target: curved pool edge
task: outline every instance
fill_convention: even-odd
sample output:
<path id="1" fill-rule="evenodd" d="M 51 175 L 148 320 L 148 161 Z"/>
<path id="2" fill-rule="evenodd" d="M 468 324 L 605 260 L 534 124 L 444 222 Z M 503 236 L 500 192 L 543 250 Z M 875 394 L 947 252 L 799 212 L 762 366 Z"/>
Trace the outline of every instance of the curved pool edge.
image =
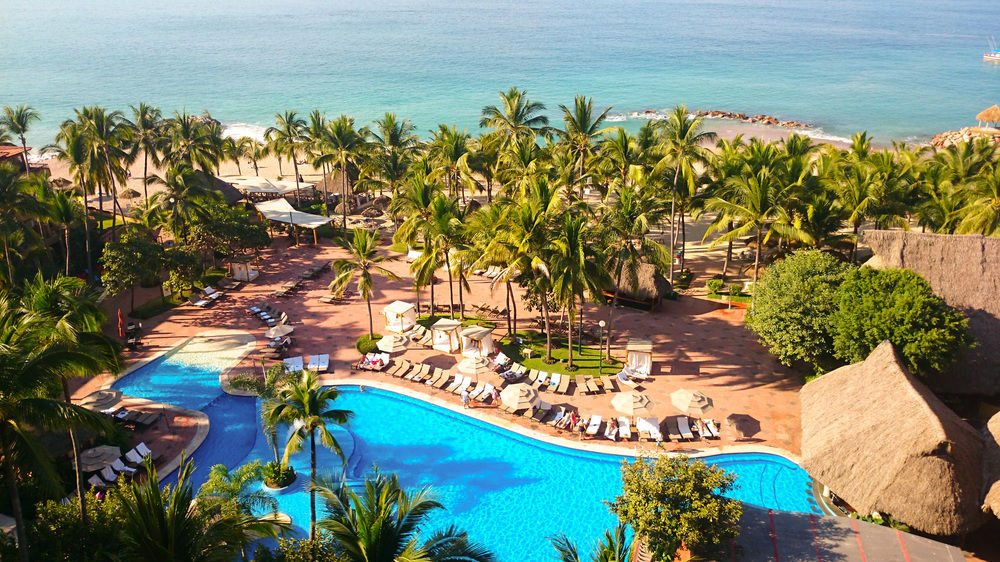
<path id="1" fill-rule="evenodd" d="M 394 393 L 440 407 L 454 413 L 463 415 L 513 433 L 551 445 L 588 453 L 595 453 L 619 456 L 629 455 L 637 457 L 664 456 L 687 456 L 695 458 L 727 454 L 752 453 L 771 454 L 785 459 L 801 467 L 801 456 L 781 448 L 759 445 L 731 445 L 684 451 L 670 451 L 657 448 L 627 447 L 606 445 L 552 436 L 534 429 L 510 422 L 495 415 L 479 412 L 477 408 L 464 408 L 434 396 L 401 386 L 374 379 L 355 379 L 335 378 L 329 376 L 321 378 L 322 383 L 329 386 L 356 386 L 363 385 Z"/>

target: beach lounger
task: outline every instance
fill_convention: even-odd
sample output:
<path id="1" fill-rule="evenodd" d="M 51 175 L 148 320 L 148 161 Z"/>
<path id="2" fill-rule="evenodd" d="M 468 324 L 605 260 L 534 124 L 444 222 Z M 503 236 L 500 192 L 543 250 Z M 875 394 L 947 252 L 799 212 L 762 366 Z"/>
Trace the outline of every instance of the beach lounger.
<path id="1" fill-rule="evenodd" d="M 112 468 L 109 464 L 103 468 L 99 473 L 102 480 L 110 484 L 111 484 L 117 481 L 118 475 Z"/>
<path id="2" fill-rule="evenodd" d="M 231 279 L 226 278 L 218 281 L 217 285 L 222 289 L 227 290 L 238 290 L 242 283 L 238 281 Z"/>
<path id="3" fill-rule="evenodd" d="M 390 371 L 391 376 L 398 378 L 402 378 L 411 372 L 417 366 L 405 360 L 401 362 L 401 368 L 394 371 Z"/>
<path id="4" fill-rule="evenodd" d="M 296 373 L 300 372 L 304 370 L 304 364 L 302 356 L 295 356 L 297 357 L 287 358 L 283 360 L 286 370 L 290 373 Z"/>
<path id="5" fill-rule="evenodd" d="M 394 376 L 402 369 L 409 366 L 411 364 L 407 360 L 403 360 L 393 364 L 390 368 L 383 372 L 389 375 Z"/>
<path id="6" fill-rule="evenodd" d="M 465 376 L 457 387 L 453 392 L 456 394 L 460 394 L 464 391 L 468 390 L 470 386 L 471 386 L 473 382 L 471 376 Z"/>
<path id="7" fill-rule="evenodd" d="M 430 374 L 431 370 L 431 366 L 427 364 L 418 364 L 416 368 L 408 374 L 403 377 L 406 381 L 407 380 L 418 382 L 422 381 L 426 376 Z"/>
<path id="8" fill-rule="evenodd" d="M 567 394 L 571 380 L 568 375 L 562 375 L 557 388 L 554 390 L 558 394 Z"/>
<path id="9" fill-rule="evenodd" d="M 475 387 L 471 390 L 469 392 L 470 399 L 478 399 L 478 396 L 485 390 L 486 386 L 486 381 L 478 381 Z"/>
<path id="10" fill-rule="evenodd" d="M 613 427 L 609 420 L 609 422 L 605 428 L 604 434 L 605 438 L 613 441 L 617 441 L 618 437 L 618 431 L 617 427 Z"/>
<path id="11" fill-rule="evenodd" d="M 708 432 L 708 437 L 716 439 L 720 439 L 720 435 L 718 427 L 713 419 L 706 419 L 704 422 L 705 427 Z"/>
<path id="12" fill-rule="evenodd" d="M 139 465 L 143 464 L 144 458 L 136 449 L 132 449 L 126 453 L 125 458 L 130 464 Z"/>
<path id="13" fill-rule="evenodd" d="M 122 461 L 120 457 L 114 461 L 111 465 L 111 467 L 115 472 L 120 473 L 124 473 L 129 476 L 132 476 L 136 473 L 137 469 L 128 467 Z"/>
<path id="14" fill-rule="evenodd" d="M 668 436 L 671 441 L 678 442 L 682 441 L 682 436 L 680 432 L 676 417 L 672 416 L 666 418 L 665 423 L 667 431 Z"/>
<path id="15" fill-rule="evenodd" d="M 487 383 L 483 391 L 478 395 L 477 400 L 482 403 L 487 403 L 491 400 L 495 387 L 491 384 Z"/>
<path id="16" fill-rule="evenodd" d="M 552 409 L 552 405 L 544 401 L 540 401 L 538 405 L 534 410 L 531 416 L 532 419 L 536 421 L 541 423 L 548 416 Z"/>
<path id="17" fill-rule="evenodd" d="M 436 369 L 441 372 L 441 375 L 437 382 L 433 383 L 432 385 L 434 388 L 441 389 L 445 388 L 451 381 L 451 375 L 447 372 L 440 369 Z"/>
<path id="18" fill-rule="evenodd" d="M 625 416 L 621 416 L 617 418 L 618 422 L 618 429 L 619 437 L 624 441 L 629 441 L 631 438 L 631 425 L 630 418 Z"/>
<path id="19" fill-rule="evenodd" d="M 621 373 L 616 377 L 617 382 L 621 385 L 627 386 L 631 389 L 636 389 L 640 384 L 631 380 L 626 376 Z"/>
<path id="20" fill-rule="evenodd" d="M 308 369 L 317 372 L 327 372 L 329 365 L 329 354 L 320 354 L 318 355 L 310 355 L 310 359 L 308 365 Z"/>
<path id="21" fill-rule="evenodd" d="M 158 411 L 154 413 L 143 413 L 137 418 L 132 422 L 139 426 L 146 427 L 150 426 L 154 424 L 160 419 L 161 415 Z"/>
<path id="22" fill-rule="evenodd" d="M 676 417 L 681 437 L 687 440 L 694 440 L 694 435 L 690 429 L 687 416 L 682 415 Z"/>
<path id="23" fill-rule="evenodd" d="M 600 389 L 592 378 L 588 377 L 585 377 L 584 382 L 585 387 L 588 393 L 596 394 L 600 392 Z"/>
<path id="24" fill-rule="evenodd" d="M 538 378 L 534 381 L 533 386 L 537 388 L 541 389 L 541 387 L 547 384 L 548 376 L 549 378 L 549 373 L 544 371 L 539 371 Z"/>
<path id="25" fill-rule="evenodd" d="M 559 373 L 552 373 L 549 379 L 548 384 L 548 389 L 554 392 L 558 387 L 560 382 L 563 375 Z"/>
<path id="26" fill-rule="evenodd" d="M 428 364 L 424 364 L 421 368 L 419 373 L 415 377 L 410 380 L 416 383 L 421 384 L 426 383 L 432 376 L 435 370 L 435 368 Z"/>
<path id="27" fill-rule="evenodd" d="M 463 375 L 456 374 L 451 384 L 447 385 L 444 390 L 454 393 L 457 388 L 461 385 L 464 379 Z"/>
<path id="28" fill-rule="evenodd" d="M 613 392 L 617 390 L 617 388 L 614 384 L 611 377 L 607 375 L 604 375 L 600 377 L 603 387 L 606 392 Z"/>
<path id="29" fill-rule="evenodd" d="M 154 460 L 158 459 L 159 455 L 154 453 L 144 442 L 140 442 L 134 449 L 144 458 L 150 457 Z"/>
<path id="30" fill-rule="evenodd" d="M 640 423 L 644 425 L 648 434 L 650 439 L 654 440 L 658 443 L 662 441 L 662 435 L 659 428 L 659 418 L 639 418 L 635 423 L 638 430 L 640 427 Z"/>
<path id="31" fill-rule="evenodd" d="M 86 482 L 91 486 L 97 488 L 107 488 L 108 486 L 98 475 L 94 474 Z"/>
<path id="32" fill-rule="evenodd" d="M 539 371 L 535 369 L 532 369 L 528 371 L 528 376 L 529 384 L 534 384 L 536 381 L 539 375 Z"/>
<path id="33" fill-rule="evenodd" d="M 567 415 L 567 409 L 563 406 L 559 406 L 555 413 L 553 417 L 546 422 L 547 425 L 554 426 L 560 421 Z"/>
<path id="34" fill-rule="evenodd" d="M 494 358 L 493 363 L 499 366 L 505 366 L 509 361 L 510 363 L 510 358 L 508 357 L 502 352 L 498 352 L 497 356 Z"/>
<path id="35" fill-rule="evenodd" d="M 214 288 L 215 287 L 208 286 L 203 289 L 203 292 L 206 297 L 212 300 L 217 300 L 223 297 L 225 293 Z"/>
<path id="36" fill-rule="evenodd" d="M 424 384 L 432 386 L 439 381 L 440 377 L 444 376 L 444 372 L 441 368 L 434 367 L 431 371 L 429 377 L 424 380 Z"/>
<path id="37" fill-rule="evenodd" d="M 193 295 L 188 299 L 191 305 L 201 308 L 205 308 L 211 305 L 214 301 L 207 299 L 203 298 L 199 298 Z"/>
<path id="38" fill-rule="evenodd" d="M 601 426 L 602 422 L 602 417 L 598 415 L 592 415 L 590 419 L 586 430 L 586 434 L 593 436 L 597 435 Z"/>

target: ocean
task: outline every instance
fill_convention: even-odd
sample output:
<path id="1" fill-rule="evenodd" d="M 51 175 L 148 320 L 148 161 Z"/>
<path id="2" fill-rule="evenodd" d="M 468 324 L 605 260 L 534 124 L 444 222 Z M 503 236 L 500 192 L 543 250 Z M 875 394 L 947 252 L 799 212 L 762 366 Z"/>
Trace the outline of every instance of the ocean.
<path id="1" fill-rule="evenodd" d="M 532 2 L 449 0 L 156 0 L 37 0 L 5 3 L 0 31 L 0 105 L 29 103 L 42 114 L 29 139 L 36 147 L 51 142 L 59 124 L 85 103 L 125 109 L 141 100 L 172 111 L 210 112 L 234 131 L 258 135 L 280 110 L 343 112 L 365 125 L 389 110 L 412 120 L 424 136 L 440 122 L 476 131 L 481 107 L 495 103 L 500 90 L 516 85 L 547 105 L 552 117 L 577 94 L 592 96 L 599 107 L 611 106 L 615 120 L 631 128 L 639 126 L 629 113 L 686 103 L 691 108 L 730 110 L 809 122 L 821 136 L 843 137 L 865 129 L 883 143 L 891 139 L 922 140 L 940 131 L 973 124 L 975 113 L 1000 100 L 1000 65 L 981 61 L 992 33 L 1000 35 L 1000 17 L 994 0 L 801 0 L 791 1 L 691 0 L 657 1 L 537 0 Z"/>

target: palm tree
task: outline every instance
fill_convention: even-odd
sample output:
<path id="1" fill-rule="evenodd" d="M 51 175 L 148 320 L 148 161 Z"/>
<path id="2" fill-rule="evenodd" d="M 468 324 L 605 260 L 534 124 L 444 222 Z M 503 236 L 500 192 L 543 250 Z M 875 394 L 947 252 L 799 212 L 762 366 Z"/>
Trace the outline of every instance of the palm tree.
<path id="1" fill-rule="evenodd" d="M 625 535 L 626 526 L 620 524 L 613 529 L 606 529 L 602 539 L 597 544 L 589 557 L 590 562 L 629 562 L 631 553 L 630 544 Z M 566 535 L 560 534 L 550 539 L 557 553 L 557 559 L 561 562 L 582 562 L 577 548 Z"/>
<path id="2" fill-rule="evenodd" d="M 278 503 L 274 496 L 258 487 L 264 477 L 264 468 L 259 459 L 231 470 L 222 464 L 214 465 L 211 469 L 208 478 L 200 488 L 197 494 L 199 501 L 210 501 L 233 502 L 243 514 L 250 515 L 262 512 L 275 513 L 278 508 Z"/>
<path id="3" fill-rule="evenodd" d="M 37 112 L 29 106 L 25 105 L 19 105 L 15 107 L 6 106 L 0 118 L 0 128 L 6 129 L 9 133 L 17 136 L 20 141 L 23 150 L 22 155 L 25 174 L 30 170 L 27 154 L 26 137 L 32 123 L 39 120 L 39 116 Z"/>
<path id="4" fill-rule="evenodd" d="M 30 184 L 11 163 L 0 163 L 0 235 L 3 239 L 3 248 L 7 269 L 7 285 L 12 286 L 17 282 L 12 258 L 17 252 L 17 243 L 33 238 L 35 234 L 30 227 L 31 222 L 42 216 L 45 208 L 30 192 Z"/>
<path id="5" fill-rule="evenodd" d="M 840 203 L 848 214 L 847 220 L 852 225 L 853 239 L 853 247 L 851 255 L 852 262 L 857 262 L 857 251 L 860 228 L 864 221 L 872 215 L 876 200 L 876 193 L 882 179 L 874 168 L 865 162 L 847 167 L 835 179 L 835 189 Z"/>
<path id="6" fill-rule="evenodd" d="M 377 473 L 367 480 L 360 493 L 342 484 L 336 487 L 328 485 L 318 488 L 325 502 L 327 514 L 320 523 L 320 527 L 331 534 L 344 551 L 347 560 L 351 562 L 394 562 L 407 560 L 433 562 L 491 562 L 496 559 L 486 548 L 469 540 L 467 533 L 453 526 L 430 534 L 425 540 L 421 540 L 421 528 L 433 512 L 444 507 L 433 498 L 430 488 L 424 487 L 410 493 L 402 489 L 397 476 L 387 476 Z"/>
<path id="7" fill-rule="evenodd" d="M 470 135 L 464 130 L 459 132 L 454 125 L 450 126 L 441 124 L 428 145 L 430 157 L 435 167 L 431 179 L 442 178 L 450 197 L 457 196 L 456 191 L 460 189 L 463 205 L 466 201 L 465 189 L 467 185 L 474 183 L 469 162 L 471 156 Z"/>
<path id="8" fill-rule="evenodd" d="M 424 242 L 425 252 L 436 252 L 440 257 L 440 261 L 448 272 L 450 313 L 454 318 L 454 296 L 453 285 L 455 268 L 451 261 L 453 253 L 462 249 L 463 225 L 461 218 L 461 212 L 458 207 L 457 200 L 439 194 L 430 203 L 422 237 Z M 461 286 L 461 274 L 459 270 L 460 284 Z"/>
<path id="9" fill-rule="evenodd" d="M 222 562 L 232 560 L 254 540 L 263 537 L 275 538 L 285 526 L 274 521 L 261 519 L 240 510 L 230 510 L 224 501 L 196 501 L 191 479 L 194 468 L 193 462 L 182 457 L 175 486 L 160 490 L 156 469 L 149 460 L 146 465 L 148 477 L 128 484 L 126 492 L 120 495 L 123 519 L 122 534 L 124 545 L 123 560 L 130 561 L 156 560 L 166 562 Z"/>
<path id="10" fill-rule="evenodd" d="M 507 92 L 499 92 L 500 106 L 485 106 L 482 110 L 482 115 L 479 126 L 484 128 L 489 127 L 501 140 L 501 147 L 505 147 L 512 142 L 519 138 L 534 138 L 540 134 L 544 134 L 548 129 L 548 118 L 542 114 L 546 109 L 543 103 L 532 101 L 528 98 L 526 91 L 512 86 Z"/>
<path id="11" fill-rule="evenodd" d="M 323 387 L 315 371 L 304 371 L 300 379 L 281 389 L 277 406 L 271 409 L 272 423 L 276 424 L 285 423 L 290 424 L 291 428 L 282 458 L 282 464 L 287 465 L 291 455 L 301 450 L 305 439 L 309 439 L 311 476 L 313 482 L 317 481 L 316 447 L 316 435 L 319 434 L 321 444 L 336 453 L 341 459 L 345 460 L 341 447 L 327 425 L 331 423 L 345 424 L 353 413 L 349 411 L 332 408 L 339 395 L 337 387 Z M 315 538 L 316 524 L 316 489 L 311 485 L 310 494 L 310 539 Z"/>
<path id="12" fill-rule="evenodd" d="M 86 195 L 93 192 L 93 184 L 89 181 L 92 176 L 90 172 L 86 138 L 77 122 L 70 120 L 63 123 L 57 136 L 57 144 L 47 146 L 42 151 L 54 153 L 58 159 L 68 164 L 69 170 L 77 185 L 73 192 L 83 198 L 82 208 L 85 237 L 85 248 L 88 279 L 93 277 L 94 270 L 92 260 L 89 212 L 86 205 Z"/>
<path id="13" fill-rule="evenodd" d="M 706 163 L 708 154 L 705 143 L 715 140 L 716 133 L 702 131 L 703 118 L 689 115 L 685 105 L 679 105 L 673 109 L 664 124 L 659 149 L 664 157 L 660 165 L 670 167 L 673 171 L 670 220 L 670 251 L 674 253 L 677 243 L 678 228 L 674 225 L 679 225 L 682 242 L 680 268 L 684 269 L 684 252 L 686 244 L 686 233 L 684 227 L 684 203 L 695 195 L 699 182 L 699 174 L 695 165 Z M 671 259 L 669 280 L 672 285 L 674 281 L 674 263 Z"/>
<path id="14" fill-rule="evenodd" d="M 579 197 L 583 198 L 583 184 L 582 179 L 587 170 L 588 158 L 592 155 L 594 140 L 610 131 L 602 126 L 612 107 L 607 107 L 595 116 L 592 99 L 584 96 L 576 96 L 572 109 L 564 105 L 559 106 L 563 114 L 564 129 L 557 132 L 568 145 L 578 167 Z"/>
<path id="15" fill-rule="evenodd" d="M 162 157 L 162 162 L 171 167 L 185 166 L 192 169 L 196 168 L 209 173 L 217 168 L 221 155 L 218 151 L 217 143 L 211 131 L 200 117 L 183 112 L 178 112 L 171 118 L 164 121 L 163 128 L 164 139 L 161 151 Z"/>
<path id="16" fill-rule="evenodd" d="M 266 371 L 262 379 L 255 374 L 239 375 L 230 381 L 230 386 L 239 390 L 251 392 L 260 398 L 262 402 L 260 414 L 263 430 L 273 452 L 273 461 L 276 467 L 280 465 L 281 461 L 278 450 L 278 443 L 277 426 L 272 423 L 273 417 L 271 410 L 279 404 L 279 399 L 282 389 L 296 378 L 287 371 L 281 362 Z"/>
<path id="17" fill-rule="evenodd" d="M 48 218 L 63 228 L 63 243 L 65 251 L 65 263 L 64 274 L 68 276 L 70 273 L 70 235 L 71 227 L 83 213 L 80 204 L 71 196 L 65 192 L 53 192 L 48 199 L 46 207 Z"/>
<path id="18" fill-rule="evenodd" d="M 133 118 L 129 124 L 132 128 L 132 139 L 136 150 L 143 152 L 143 177 L 144 199 L 148 204 L 149 200 L 147 182 L 148 176 L 148 164 L 151 158 L 155 166 L 160 166 L 158 155 L 159 148 L 163 141 L 162 131 L 163 125 L 162 112 L 157 108 L 145 103 L 141 103 L 137 106 L 131 106 Z"/>
<path id="19" fill-rule="evenodd" d="M 106 192 L 112 196 L 112 232 L 117 228 L 117 215 L 121 216 L 124 223 L 124 213 L 118 201 L 117 186 L 125 183 L 127 166 L 130 158 L 129 153 L 132 141 L 132 131 L 121 111 L 109 111 L 97 105 L 78 112 L 78 119 L 83 125 L 92 161 L 90 167 L 96 183 L 104 185 Z"/>
<path id="20" fill-rule="evenodd" d="M 394 196 L 408 173 L 410 163 L 419 144 L 419 138 L 414 134 L 415 126 L 407 119 L 400 120 L 394 113 L 386 113 L 383 117 L 375 121 L 375 130 L 371 133 L 372 141 L 365 168 L 368 176 L 367 185 L 370 191 L 374 188 L 380 192 L 387 191 Z"/>
<path id="21" fill-rule="evenodd" d="M 165 191 L 155 194 L 153 200 L 163 213 L 172 233 L 180 240 L 186 240 L 192 223 L 197 219 L 206 216 L 206 205 L 210 200 L 219 198 L 220 194 L 210 188 L 207 175 L 203 172 L 183 166 L 181 167 L 171 167 L 164 178 L 153 176 L 152 181 L 165 186 Z"/>
<path id="22" fill-rule="evenodd" d="M 371 296 L 375 289 L 374 282 L 375 274 L 389 279 L 398 279 L 395 274 L 379 264 L 396 260 L 395 256 L 381 255 L 377 252 L 380 239 L 379 230 L 369 231 L 367 229 L 355 228 L 351 239 L 342 241 L 341 246 L 349 252 L 350 258 L 336 260 L 333 265 L 335 276 L 330 285 L 330 290 L 337 295 L 342 295 L 350 283 L 356 279 L 358 291 L 366 302 L 369 318 L 369 336 L 374 336 L 373 317 L 371 306 Z"/>
<path id="23" fill-rule="evenodd" d="M 342 115 L 328 123 L 320 149 L 321 153 L 314 162 L 321 165 L 327 164 L 337 168 L 342 177 L 342 192 L 341 196 L 342 218 L 342 226 L 346 228 L 346 223 L 349 195 L 353 190 L 350 184 L 350 175 L 366 148 L 367 129 L 356 130 L 354 119 L 346 115 Z"/>
<path id="24" fill-rule="evenodd" d="M 586 217 L 567 213 L 551 244 L 549 259 L 552 273 L 552 288 L 555 298 L 568 310 L 568 370 L 573 371 L 573 323 L 577 310 L 576 302 L 579 298 L 581 314 L 585 292 L 598 296 L 610 280 L 607 271 L 603 266 L 603 256 L 599 255 L 588 231 Z"/>
<path id="25" fill-rule="evenodd" d="M 269 153 L 269 149 L 267 145 L 256 139 L 244 137 L 246 148 L 246 155 L 251 161 L 254 168 L 254 175 L 259 177 L 259 160 L 265 158 Z"/>
<path id="26" fill-rule="evenodd" d="M 275 114 L 276 125 L 268 128 L 265 132 L 265 137 L 277 150 L 290 158 L 293 163 L 296 186 L 296 204 L 299 205 L 299 195 L 300 177 L 297 157 L 298 153 L 304 151 L 309 139 L 306 134 L 307 130 L 306 121 L 293 111 L 285 111 L 284 114 Z"/>
<path id="27" fill-rule="evenodd" d="M 994 163 L 991 169 L 984 170 L 976 181 L 972 183 L 968 190 L 969 196 L 969 203 L 966 208 L 965 214 L 958 228 L 959 233 L 975 233 L 990 236 L 1000 236 L 1000 163 Z"/>
<path id="28" fill-rule="evenodd" d="M 25 521 L 18 488 L 18 481 L 27 477 L 54 487 L 58 481 L 51 460 L 38 442 L 35 433 L 25 428 L 31 427 L 49 429 L 76 427 L 88 427 L 102 432 L 111 430 L 107 417 L 50 397 L 53 382 L 64 376 L 97 374 L 106 365 L 83 346 L 67 345 L 63 339 L 54 337 L 54 324 L 48 315 L 24 309 L 8 294 L 0 294 L 0 462 L 14 520 L 20 560 L 28 561 L 28 547 Z"/>

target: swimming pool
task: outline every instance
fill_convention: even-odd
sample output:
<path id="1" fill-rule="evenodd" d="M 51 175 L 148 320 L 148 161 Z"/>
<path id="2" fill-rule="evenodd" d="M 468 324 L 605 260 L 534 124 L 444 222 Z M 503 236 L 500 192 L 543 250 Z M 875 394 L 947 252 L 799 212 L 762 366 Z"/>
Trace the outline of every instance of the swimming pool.
<path id="1" fill-rule="evenodd" d="M 561 531 L 586 550 L 615 519 L 604 504 L 620 491 L 619 464 L 624 457 L 586 452 L 541 442 L 417 399 L 382 390 L 344 386 L 337 407 L 354 411 L 352 421 L 335 431 L 347 457 L 347 479 L 359 480 L 375 466 L 384 472 L 395 472 L 406 486 L 430 485 L 447 509 L 434 515 L 429 530 L 455 523 L 495 551 L 500 560 L 541 560 L 553 557 L 548 538 Z M 273 454 L 259 428 L 256 399 L 226 395 L 218 386 L 218 372 L 208 368 L 191 368 L 170 355 L 150 364 L 121 379 L 115 386 L 127 394 L 154 388 L 153 395 L 138 395 L 204 411 L 210 417 L 211 429 L 203 445 L 192 456 L 197 465 L 195 484 L 201 484 L 211 465 L 221 463 L 231 467 L 256 459 L 270 460 Z M 791 461 L 769 454 L 730 454 L 705 457 L 704 461 L 729 469 L 738 475 L 733 497 L 757 506 L 800 512 L 819 512 L 811 497 L 809 476 Z M 308 496 L 305 490 L 306 478 L 300 478 L 289 488 L 277 493 L 281 511 L 291 515 L 297 531 L 303 534 L 308 525 Z M 317 456 L 322 472 L 339 476 L 344 466 L 332 453 L 323 450 Z M 308 474 L 308 454 L 299 454 L 291 462 L 300 474 Z"/>

